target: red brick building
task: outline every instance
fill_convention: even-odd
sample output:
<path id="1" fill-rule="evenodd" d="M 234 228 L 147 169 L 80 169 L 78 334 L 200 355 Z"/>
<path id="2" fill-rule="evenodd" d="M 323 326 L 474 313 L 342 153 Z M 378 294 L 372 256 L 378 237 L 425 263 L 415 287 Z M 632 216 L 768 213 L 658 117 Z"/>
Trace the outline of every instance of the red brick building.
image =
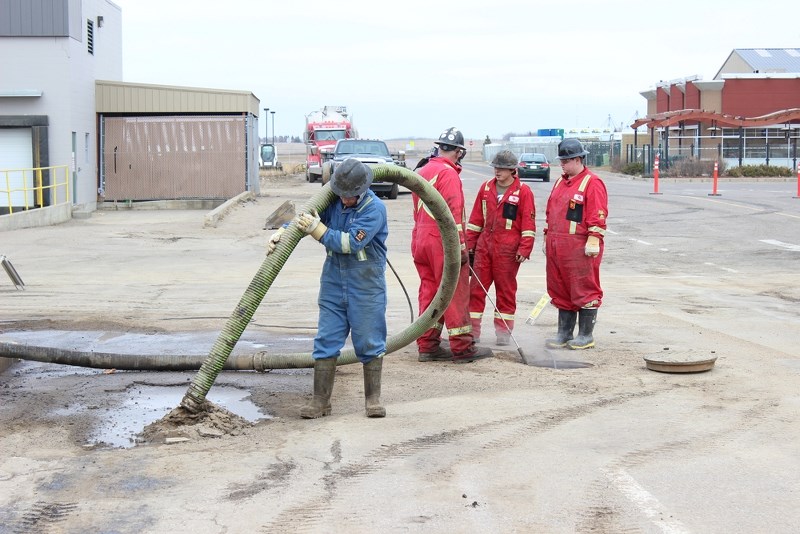
<path id="1" fill-rule="evenodd" d="M 647 116 L 636 121 L 631 126 L 635 129 L 646 125 L 647 135 L 635 135 L 633 148 L 628 147 L 628 161 L 643 157 L 647 167 L 654 153 L 659 152 L 663 168 L 680 159 L 719 160 L 729 167 L 738 165 L 761 164 L 790 167 L 797 171 L 797 146 L 800 135 L 800 49 L 734 49 L 712 81 L 704 81 L 695 76 L 658 83 L 654 88 L 640 93 L 647 101 Z"/>

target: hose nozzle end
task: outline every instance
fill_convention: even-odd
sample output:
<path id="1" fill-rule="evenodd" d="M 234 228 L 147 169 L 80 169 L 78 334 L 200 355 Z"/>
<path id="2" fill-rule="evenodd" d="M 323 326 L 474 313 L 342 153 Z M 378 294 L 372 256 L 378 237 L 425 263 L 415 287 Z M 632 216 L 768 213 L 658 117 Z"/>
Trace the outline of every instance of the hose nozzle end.
<path id="1" fill-rule="evenodd" d="M 203 407 L 205 403 L 204 398 L 197 398 L 191 390 L 186 393 L 186 394 L 181 401 L 180 405 L 185 409 L 191 413 L 196 414 L 203 411 Z"/>

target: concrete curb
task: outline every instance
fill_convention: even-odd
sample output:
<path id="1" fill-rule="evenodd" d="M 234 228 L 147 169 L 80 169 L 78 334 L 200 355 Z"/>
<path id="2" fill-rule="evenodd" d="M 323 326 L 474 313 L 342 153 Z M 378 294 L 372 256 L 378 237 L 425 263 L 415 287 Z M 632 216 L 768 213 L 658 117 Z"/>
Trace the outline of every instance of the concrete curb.
<path id="1" fill-rule="evenodd" d="M 717 182 L 736 183 L 759 182 L 774 182 L 778 183 L 793 182 L 797 178 L 789 177 L 719 177 Z M 709 183 L 713 182 L 713 177 L 659 177 L 659 183 L 697 183 L 695 182 Z M 653 176 L 628 176 L 629 179 L 636 181 L 653 181 Z"/>
<path id="2" fill-rule="evenodd" d="M 4 231 L 45 226 L 51 226 L 63 223 L 72 218 L 72 205 L 65 203 L 55 206 L 51 206 L 13 213 L 13 214 L 0 216 L 0 231 Z"/>
<path id="3" fill-rule="evenodd" d="M 217 226 L 220 220 L 222 220 L 228 212 L 240 202 L 244 201 L 255 200 L 255 193 L 248 191 L 246 191 L 226 201 L 222 204 L 210 211 L 204 218 L 204 222 L 203 227 L 205 228 Z"/>

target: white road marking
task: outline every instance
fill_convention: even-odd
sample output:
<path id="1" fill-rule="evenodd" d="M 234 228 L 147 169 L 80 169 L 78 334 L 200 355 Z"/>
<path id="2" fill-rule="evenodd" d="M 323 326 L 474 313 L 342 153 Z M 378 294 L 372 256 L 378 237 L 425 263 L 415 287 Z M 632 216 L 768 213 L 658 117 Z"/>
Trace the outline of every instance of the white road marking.
<path id="1" fill-rule="evenodd" d="M 658 500 L 623 469 L 616 469 L 612 471 L 604 469 L 606 475 L 618 490 L 622 492 L 628 499 L 658 527 L 667 534 L 685 534 L 689 532 L 681 522 L 675 519 L 670 519 L 670 514 Z"/>
<path id="2" fill-rule="evenodd" d="M 715 263 L 709 262 L 705 262 L 704 265 L 710 266 L 717 267 L 728 272 L 734 273 L 738 273 L 738 271 L 734 269 L 716 265 Z"/>
<path id="3" fill-rule="evenodd" d="M 761 211 L 765 213 L 770 213 L 770 212 L 760 207 L 750 206 L 745 205 L 731 202 L 727 202 L 719 200 L 700 198 L 702 197 L 696 197 L 689 195 L 679 195 L 687 198 L 701 200 L 737 207 L 748 209 L 754 211 Z M 781 212 L 771 212 L 771 214 L 793 218 L 800 218 L 800 216 L 791 213 Z"/>
<path id="4" fill-rule="evenodd" d="M 777 240 L 760 240 L 760 242 L 794 251 L 800 251 L 800 245 L 791 244 L 782 242 Z"/>
<path id="5" fill-rule="evenodd" d="M 732 202 L 728 202 L 720 200 L 708 199 L 699 197 L 680 195 L 688 198 L 699 200 L 703 200 L 709 202 L 716 203 L 747 209 L 754 211 L 765 211 L 760 207 L 749 206 Z"/>

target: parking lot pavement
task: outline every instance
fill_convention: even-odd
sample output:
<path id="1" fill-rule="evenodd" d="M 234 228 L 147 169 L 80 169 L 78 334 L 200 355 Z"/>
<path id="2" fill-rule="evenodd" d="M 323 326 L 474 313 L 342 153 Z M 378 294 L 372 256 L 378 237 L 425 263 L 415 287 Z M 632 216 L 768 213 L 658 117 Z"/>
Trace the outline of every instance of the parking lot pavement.
<path id="1" fill-rule="evenodd" d="M 547 307 L 532 326 L 523 322 L 544 291 L 544 258 L 537 252 L 520 270 L 516 338 L 525 351 L 543 360 L 588 362 L 589 368 L 523 366 L 513 346 L 489 359 L 466 365 L 418 362 L 413 345 L 386 357 L 383 390 L 386 419 L 364 418 L 363 380 L 358 364 L 337 368 L 332 416 L 307 422 L 297 415 L 312 389 L 308 369 L 221 373 L 212 389 L 242 392 L 263 417 L 254 423 L 184 435 L 177 429 L 173 441 L 122 446 L 97 443 L 98 428 L 134 440 L 160 391 L 183 391 L 195 373 L 85 369 L 38 362 L 17 362 L 0 377 L 0 523 L 10 531 L 117 532 L 367 532 L 401 530 L 424 532 L 795 532 L 800 516 L 796 505 L 800 450 L 796 425 L 799 413 L 796 302 L 800 299 L 795 246 L 799 220 L 779 185 L 724 186 L 723 198 L 710 197 L 700 184 L 668 184 L 657 198 L 648 183 L 608 175 L 610 222 L 602 278 L 606 293 L 595 331 L 597 347 L 589 351 L 544 351 L 543 339 L 555 331 L 556 311 Z M 297 176 L 264 184 L 262 196 L 235 207 L 213 228 L 203 226 L 205 211 L 102 211 L 58 226 L 3 232 L 1 246 L 27 284 L 23 291 L 0 279 L 0 339 L 38 335 L 74 346 L 203 353 L 228 319 L 262 261 L 270 231 L 262 229 L 266 217 L 287 199 L 302 204 L 321 187 Z M 323 253 L 318 243 L 305 239 L 297 246 L 243 334 L 243 350 L 309 351 L 316 328 L 316 297 Z M 389 258 L 416 303 L 417 277 L 410 256 L 410 194 L 387 201 L 390 229 Z M 717 359 L 712 371 L 688 374 L 657 373 L 644 367 L 644 356 Z M 388 272 L 390 333 L 400 332 L 411 319 L 401 284 Z M 468 197 L 489 169 L 471 163 L 462 174 Z M 541 219 L 549 184 L 533 184 Z"/>

